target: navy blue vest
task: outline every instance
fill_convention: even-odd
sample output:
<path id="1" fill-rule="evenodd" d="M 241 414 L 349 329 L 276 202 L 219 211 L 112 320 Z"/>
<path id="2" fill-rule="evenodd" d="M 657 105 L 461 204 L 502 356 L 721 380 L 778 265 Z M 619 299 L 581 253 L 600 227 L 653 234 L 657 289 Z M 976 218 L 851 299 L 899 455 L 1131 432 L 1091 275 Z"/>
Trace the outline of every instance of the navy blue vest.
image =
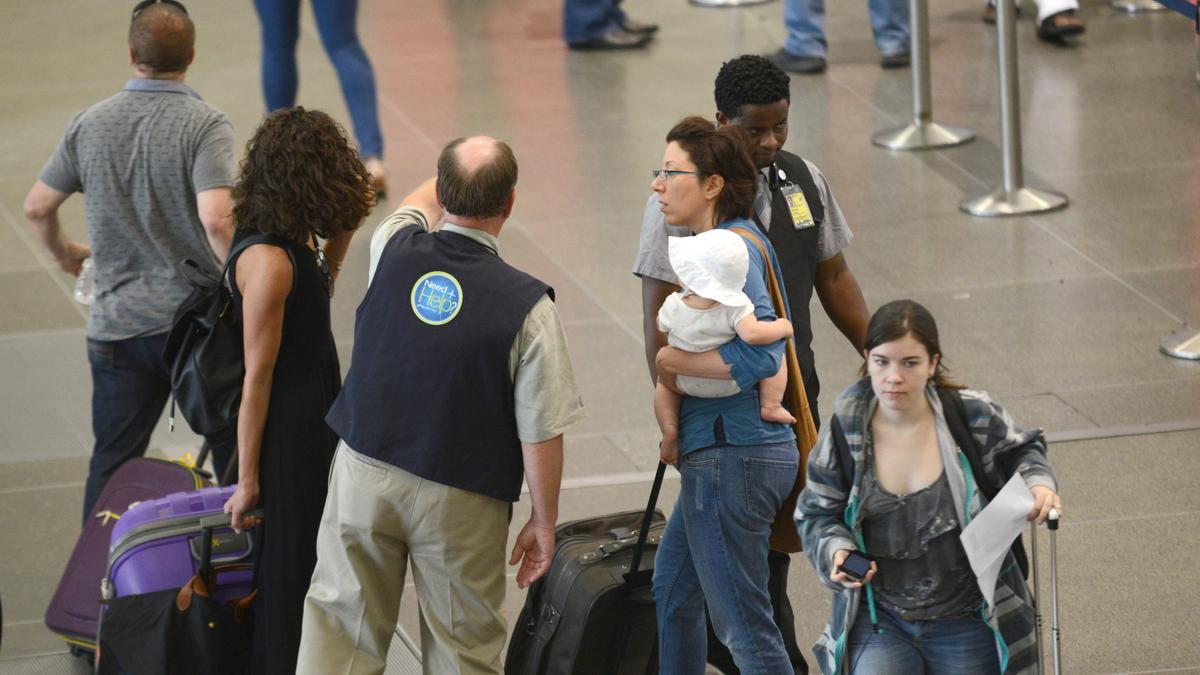
<path id="1" fill-rule="evenodd" d="M 351 367 L 341 391 L 325 421 L 354 451 L 390 464 L 428 480 L 506 501 L 518 500 L 523 473 L 523 461 L 515 420 L 514 387 L 508 366 L 512 345 L 530 309 L 544 294 L 554 295 L 549 286 L 507 264 L 489 249 L 464 235 L 448 232 L 429 233 L 415 226 L 398 231 L 384 248 L 372 282 L 357 312 Z"/>
<path id="2" fill-rule="evenodd" d="M 787 151 L 779 151 L 774 168 L 783 170 L 786 178 L 780 181 L 776 172 L 772 177 L 769 185 L 772 197 L 771 226 L 765 233 L 775 249 L 780 264 L 795 333 L 794 338 L 806 392 L 815 423 L 820 423 L 817 401 L 820 390 L 811 343 L 812 331 L 809 307 L 814 287 L 819 255 L 817 244 L 818 232 L 825 217 L 824 206 L 814 180 L 803 159 Z M 788 183 L 796 184 L 805 195 L 815 226 L 797 230 L 791 220 L 790 211 L 781 188 Z"/>

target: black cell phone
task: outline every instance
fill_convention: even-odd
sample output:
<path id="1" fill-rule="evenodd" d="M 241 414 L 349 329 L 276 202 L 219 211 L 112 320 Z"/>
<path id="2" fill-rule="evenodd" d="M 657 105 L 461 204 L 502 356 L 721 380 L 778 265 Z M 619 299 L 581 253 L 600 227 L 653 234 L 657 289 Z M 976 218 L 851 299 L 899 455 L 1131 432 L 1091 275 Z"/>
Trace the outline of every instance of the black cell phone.
<path id="1" fill-rule="evenodd" d="M 871 558 L 857 551 L 851 551 L 838 569 L 854 581 L 862 581 L 870 571 L 872 562 Z"/>

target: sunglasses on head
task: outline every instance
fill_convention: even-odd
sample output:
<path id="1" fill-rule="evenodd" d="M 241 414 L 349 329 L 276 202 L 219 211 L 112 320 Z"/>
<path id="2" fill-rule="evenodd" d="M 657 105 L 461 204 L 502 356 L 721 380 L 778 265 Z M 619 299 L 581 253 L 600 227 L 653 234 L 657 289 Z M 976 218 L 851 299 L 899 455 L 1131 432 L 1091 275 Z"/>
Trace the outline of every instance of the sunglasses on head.
<path id="1" fill-rule="evenodd" d="M 188 15 L 187 9 L 182 3 L 175 0 L 142 0 L 133 8 L 132 12 L 131 19 L 136 18 L 138 14 L 149 6 L 160 3 L 170 5 L 177 8 L 186 16 Z"/>

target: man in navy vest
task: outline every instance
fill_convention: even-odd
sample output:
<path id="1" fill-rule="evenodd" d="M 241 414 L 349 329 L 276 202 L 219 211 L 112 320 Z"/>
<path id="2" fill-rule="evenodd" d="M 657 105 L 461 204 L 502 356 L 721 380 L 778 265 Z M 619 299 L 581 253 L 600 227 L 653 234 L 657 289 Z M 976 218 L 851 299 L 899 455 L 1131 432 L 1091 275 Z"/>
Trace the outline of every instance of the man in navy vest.
<path id="1" fill-rule="evenodd" d="M 383 673 L 409 562 L 422 610 L 422 651 L 426 672 L 500 673 L 507 628 L 500 612 L 505 593 L 504 562 L 511 503 L 518 500 L 524 475 L 533 507 L 508 560 L 519 565 L 517 584 L 526 588 L 549 569 L 555 541 L 564 431 L 582 418 L 583 412 L 551 288 L 500 260 L 497 236 L 514 206 L 517 164 L 509 145 L 486 136 L 454 140 L 440 153 L 437 177 L 419 186 L 377 230 L 371 241 L 370 285 L 358 310 L 351 369 L 326 421 L 342 439 L 331 472 L 329 493 L 318 537 L 318 561 L 306 601 L 298 673 Z"/>
<path id="2" fill-rule="evenodd" d="M 853 236 L 823 174 L 812 163 L 782 149 L 787 137 L 790 102 L 790 77 L 764 56 L 744 55 L 722 65 L 714 86 L 717 125 L 734 124 L 749 131 L 755 143 L 753 159 L 760 170 L 758 193 L 752 217 L 776 250 L 788 300 L 798 359 L 814 423 L 820 424 L 817 402 L 819 386 L 811 343 L 810 300 L 815 289 L 827 314 L 857 352 L 861 353 L 869 317 L 861 290 L 842 253 Z M 666 297 L 679 288 L 667 256 L 668 236 L 689 236 L 688 229 L 667 226 L 655 194 L 650 197 L 646 206 L 638 254 L 633 271 L 641 279 L 646 357 L 652 379 L 658 379 L 655 363 L 659 350 L 667 345 L 666 336 L 658 330 L 656 316 Z M 778 369 L 777 360 L 737 339 L 718 350 L 693 355 L 675 351 L 672 367 L 688 375 L 736 380 L 744 390 Z M 769 585 L 776 620 L 796 674 L 809 672 L 795 638 L 793 611 L 786 593 L 790 550 L 769 551 Z M 726 673 L 738 672 L 727 651 L 710 632 L 709 661 Z M 797 220 L 784 196 L 799 193 L 808 207 L 804 217 Z"/>

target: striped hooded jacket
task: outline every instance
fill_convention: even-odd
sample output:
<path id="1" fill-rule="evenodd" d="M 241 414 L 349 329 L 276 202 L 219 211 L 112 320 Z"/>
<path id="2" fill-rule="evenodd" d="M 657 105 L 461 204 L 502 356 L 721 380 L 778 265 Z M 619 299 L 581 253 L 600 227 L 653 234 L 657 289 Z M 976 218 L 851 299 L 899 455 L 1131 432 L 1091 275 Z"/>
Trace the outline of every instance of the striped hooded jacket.
<path id="1" fill-rule="evenodd" d="M 822 672 L 828 675 L 849 671 L 845 658 L 847 634 L 859 608 L 862 589 L 847 589 L 829 580 L 835 552 L 844 548 L 858 551 L 856 543 L 861 531 L 861 515 L 856 507 L 865 467 L 864 429 L 878 405 L 869 378 L 864 378 L 843 392 L 834 406 L 854 462 L 852 484 L 846 485 L 838 453 L 830 434 L 832 424 L 824 424 L 818 442 L 809 457 L 807 481 L 794 513 L 805 551 L 823 583 L 833 590 L 832 617 L 813 649 Z M 969 425 L 979 447 L 986 480 L 1001 485 L 1018 470 L 1029 487 L 1041 485 L 1056 489 L 1056 483 L 1046 459 L 1046 448 L 1040 429 L 1022 430 L 1016 427 L 1008 413 L 981 391 L 961 390 Z M 1028 592 L 1014 557 L 1010 551 L 997 582 L 994 607 L 981 607 L 981 617 L 994 629 L 1002 673 L 1036 673 L 1034 615 Z M 966 523 L 987 504 L 974 483 L 969 465 L 951 437 L 934 383 L 930 382 L 925 393 L 936 415 L 937 438 L 960 523 Z"/>

